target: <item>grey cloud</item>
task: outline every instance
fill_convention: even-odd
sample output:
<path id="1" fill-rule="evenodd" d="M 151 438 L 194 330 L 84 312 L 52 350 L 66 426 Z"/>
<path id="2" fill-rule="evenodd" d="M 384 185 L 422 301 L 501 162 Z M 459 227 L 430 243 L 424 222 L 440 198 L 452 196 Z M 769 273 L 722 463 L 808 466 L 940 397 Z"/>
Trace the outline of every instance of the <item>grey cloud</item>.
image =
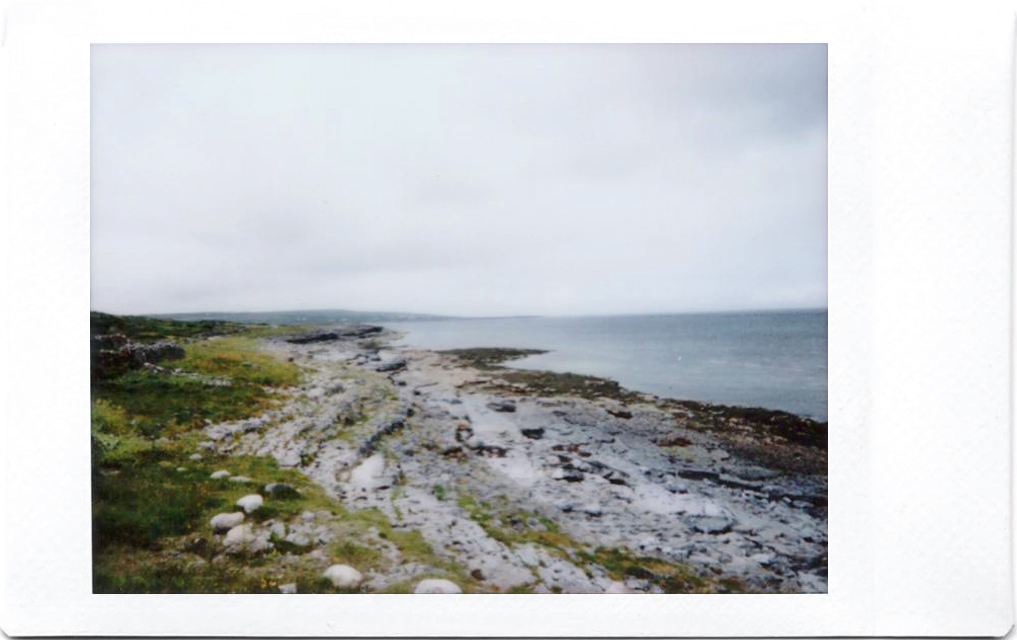
<path id="1" fill-rule="evenodd" d="M 465 314 L 542 313 L 612 313 L 826 305 L 826 47 L 820 45 L 98 45 L 92 47 L 92 307 L 122 312 L 343 307 Z"/>

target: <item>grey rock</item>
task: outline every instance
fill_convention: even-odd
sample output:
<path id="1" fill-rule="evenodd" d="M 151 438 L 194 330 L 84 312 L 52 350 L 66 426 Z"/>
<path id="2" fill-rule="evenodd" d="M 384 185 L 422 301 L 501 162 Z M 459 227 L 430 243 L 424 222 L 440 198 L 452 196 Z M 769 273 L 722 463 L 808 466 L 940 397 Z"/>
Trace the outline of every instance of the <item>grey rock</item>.
<path id="1" fill-rule="evenodd" d="M 513 402 L 505 400 L 496 400 L 488 403 L 487 407 L 496 412 L 502 412 L 511 413 L 516 411 L 516 406 Z"/>
<path id="2" fill-rule="evenodd" d="M 730 531 L 734 523 L 731 519 L 723 516 L 696 516 L 685 519 L 686 521 L 693 530 L 703 533 L 712 534 L 720 534 Z"/>

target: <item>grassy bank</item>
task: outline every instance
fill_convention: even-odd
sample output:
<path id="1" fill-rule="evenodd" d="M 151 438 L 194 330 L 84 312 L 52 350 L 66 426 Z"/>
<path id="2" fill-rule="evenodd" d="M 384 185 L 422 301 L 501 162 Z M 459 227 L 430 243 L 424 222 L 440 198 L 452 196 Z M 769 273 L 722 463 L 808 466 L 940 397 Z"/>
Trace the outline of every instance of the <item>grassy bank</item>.
<path id="1" fill-rule="evenodd" d="M 258 338 L 305 331 L 299 327 L 280 328 L 205 321 L 196 323 L 140 318 L 121 318 L 93 313 L 93 336 L 116 331 L 135 341 L 172 341 L 184 347 L 184 358 L 93 379 L 91 432 L 92 454 L 93 590 L 98 593 L 278 593 L 281 584 L 296 583 L 299 593 L 352 592 L 360 589 L 338 589 L 322 576 L 322 563 L 349 564 L 363 573 L 388 571 L 405 561 L 430 567 L 426 577 L 452 579 L 468 593 L 482 588 L 462 566 L 438 557 L 418 532 L 398 529 L 378 510 L 348 510 L 296 470 L 278 468 L 273 458 L 241 455 L 227 456 L 206 450 L 194 457 L 205 438 L 201 430 L 207 423 L 253 417 L 279 404 L 278 392 L 301 383 L 301 368 L 260 349 Z M 294 523 L 310 513 L 337 538 L 329 544 L 300 546 L 272 534 L 272 551 L 254 556 L 225 554 L 208 521 L 216 514 L 237 511 L 236 500 L 252 493 L 261 493 L 266 503 L 244 520 L 249 523 Z M 283 496 L 266 496 L 265 485 L 284 482 L 296 490 Z M 218 470 L 250 479 L 249 483 L 210 478 Z M 418 578 L 388 586 L 388 592 L 410 592 Z M 313 559 L 311 551 L 325 553 Z"/>
<path id="2" fill-rule="evenodd" d="M 327 499 L 298 473 L 277 469 L 270 459 L 247 457 L 232 458 L 227 462 L 233 474 L 248 475 L 259 484 L 250 486 L 209 479 L 211 472 L 226 461 L 214 459 L 191 460 L 201 436 L 197 429 L 207 422 L 255 416 L 278 402 L 271 390 L 294 386 L 302 376 L 297 366 L 259 351 L 249 329 L 239 324 L 208 321 L 192 323 L 92 313 L 92 335 L 118 332 L 135 341 L 169 340 L 185 345 L 185 357 L 156 367 L 148 367 L 93 381 L 91 430 L 92 460 L 94 589 L 98 592 L 175 592 L 244 589 L 230 568 L 219 566 L 198 571 L 184 571 L 168 560 L 182 543 L 181 537 L 196 536 L 187 543 L 191 550 L 209 547 L 208 519 L 217 512 L 234 511 L 234 500 L 269 482 L 284 482 L 301 487 L 299 499 L 275 500 L 257 515 L 260 519 L 281 516 L 328 504 Z"/>

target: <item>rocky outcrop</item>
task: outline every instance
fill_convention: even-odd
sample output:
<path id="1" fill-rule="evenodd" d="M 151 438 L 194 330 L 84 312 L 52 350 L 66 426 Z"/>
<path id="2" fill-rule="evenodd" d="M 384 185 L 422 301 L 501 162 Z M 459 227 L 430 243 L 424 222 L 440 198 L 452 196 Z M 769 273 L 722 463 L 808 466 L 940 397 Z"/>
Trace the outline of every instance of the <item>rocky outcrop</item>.
<path id="1" fill-rule="evenodd" d="M 182 359 L 185 355 L 185 349 L 170 342 L 160 342 L 145 344 L 130 341 L 124 336 L 119 334 L 93 335 L 90 342 L 91 350 L 92 380 L 108 379 L 134 369 L 168 360 Z"/>
<path id="2" fill-rule="evenodd" d="M 457 562 L 474 582 L 441 586 L 442 592 L 522 589 L 537 592 L 592 593 L 655 593 L 697 590 L 718 582 L 756 592 L 824 592 L 826 588 L 826 476 L 824 450 L 803 419 L 656 398 L 579 378 L 583 393 L 550 393 L 558 381 L 549 374 L 537 378 L 541 392 L 531 395 L 526 385 L 504 383 L 487 352 L 471 352 L 478 365 L 464 364 L 463 355 L 400 350 L 382 344 L 340 339 L 327 344 L 276 342 L 273 348 L 306 368 L 307 378 L 299 388 L 280 396 L 283 405 L 256 418 L 207 426 L 208 447 L 217 453 L 272 456 L 280 466 L 299 470 L 352 512 L 383 513 L 400 535 L 418 535 L 442 562 Z M 265 522 L 253 528 L 252 536 L 267 527 L 278 549 L 314 549 L 317 554 L 323 541 L 343 539 L 349 530 L 334 530 L 335 516 L 307 513 L 294 522 Z M 432 577 L 446 572 L 396 558 L 384 573 L 348 565 L 363 572 L 361 581 L 336 588 L 381 591 L 398 584 L 420 593 L 435 588 Z M 378 372 L 378 363 L 403 362 L 397 370 Z M 319 572 L 337 561 L 322 552 Z M 278 490 L 270 484 L 261 492 L 272 501 Z"/>
<path id="3" fill-rule="evenodd" d="M 383 332 L 383 327 L 367 325 L 359 325 L 333 330 L 323 330 L 288 336 L 283 338 L 287 343 L 299 345 L 340 340 L 347 340 L 363 338 L 379 334 Z"/>

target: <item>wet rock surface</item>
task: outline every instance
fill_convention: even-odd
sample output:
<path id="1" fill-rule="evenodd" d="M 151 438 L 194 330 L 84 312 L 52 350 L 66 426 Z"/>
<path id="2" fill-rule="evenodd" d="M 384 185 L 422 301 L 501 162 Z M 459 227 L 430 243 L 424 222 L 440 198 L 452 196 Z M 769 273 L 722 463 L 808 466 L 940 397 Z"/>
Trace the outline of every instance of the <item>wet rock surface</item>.
<path id="1" fill-rule="evenodd" d="M 825 424 L 822 435 L 810 434 L 810 424 L 795 417 L 659 399 L 646 394 L 616 393 L 617 386 L 599 382 L 584 385 L 593 392 L 551 394 L 505 378 L 490 358 L 476 368 L 457 355 L 390 347 L 382 330 L 358 328 L 345 335 L 342 330 L 318 332 L 336 337 L 296 341 L 291 337 L 268 341 L 266 348 L 301 365 L 308 373 L 301 387 L 280 392 L 283 405 L 256 418 L 207 426 L 205 446 L 217 453 L 272 456 L 280 467 L 299 470 L 350 511 L 377 509 L 391 520 L 394 531 L 417 532 L 439 557 L 466 567 L 473 579 L 494 590 L 528 589 L 534 592 L 589 593 L 637 593 L 692 589 L 700 576 L 759 592 L 826 592 L 827 541 Z M 340 535 L 332 517 L 309 512 L 294 521 L 238 530 L 231 548 L 259 554 L 278 540 L 309 550 Z M 370 591 L 428 578 L 428 567 L 404 558 L 384 575 L 367 572 L 360 587 Z M 270 498 L 285 487 L 263 488 Z"/>

